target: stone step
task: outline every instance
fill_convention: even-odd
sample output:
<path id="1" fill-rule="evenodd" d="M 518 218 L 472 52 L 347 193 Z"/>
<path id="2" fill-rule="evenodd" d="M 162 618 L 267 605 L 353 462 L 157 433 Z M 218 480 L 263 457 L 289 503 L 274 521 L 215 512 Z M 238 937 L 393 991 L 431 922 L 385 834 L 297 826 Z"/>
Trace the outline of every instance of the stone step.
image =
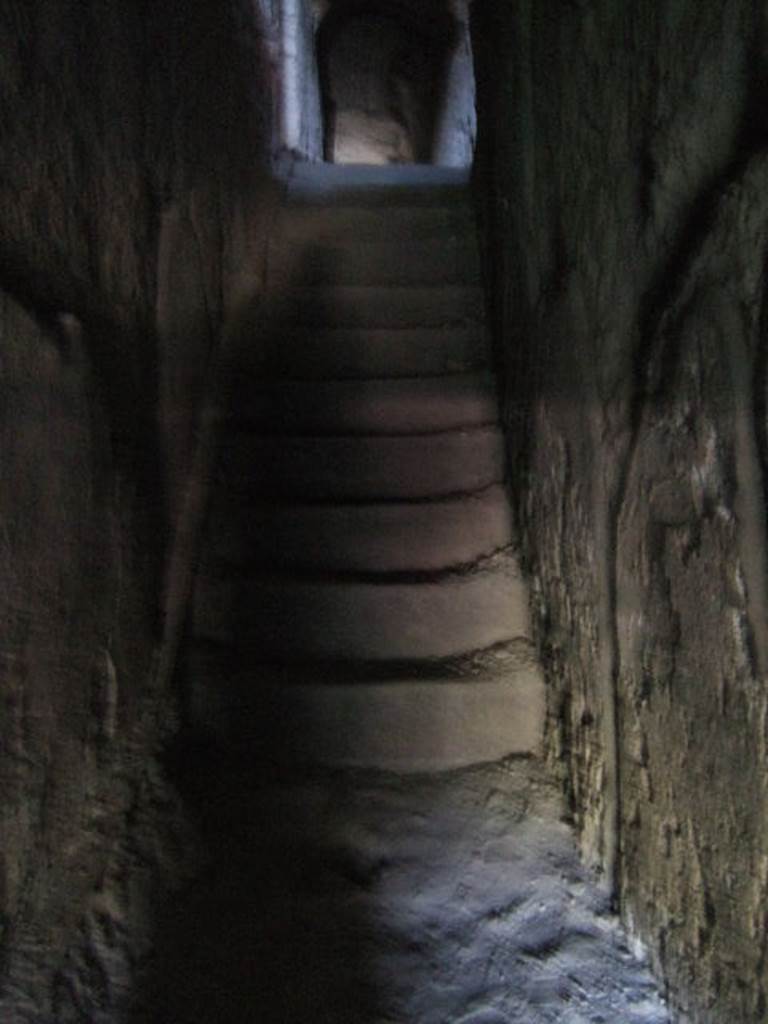
<path id="1" fill-rule="evenodd" d="M 300 187 L 304 184 L 325 188 L 356 187 L 360 188 L 381 187 L 395 188 L 402 187 L 425 187 L 431 191 L 437 186 L 469 187 L 471 177 L 470 169 L 441 166 L 429 163 L 410 163 L 381 165 L 367 164 L 342 164 L 326 162 L 295 161 L 287 170 L 285 177 L 290 187 Z"/>
<path id="2" fill-rule="evenodd" d="M 353 236 L 297 244 L 295 239 L 275 242 L 269 249 L 268 276 L 271 287 L 311 285 L 395 286 L 402 285 L 480 284 L 480 263 L 473 232 L 445 239 L 415 240 L 408 239 L 361 242 Z"/>
<path id="3" fill-rule="evenodd" d="M 527 589 L 511 556 L 499 556 L 481 570 L 445 576 L 426 582 L 362 582 L 340 579 L 312 582 L 290 577 L 227 579 L 198 576 L 191 605 L 190 628 L 193 637 L 215 644 L 258 649 L 260 660 L 284 663 L 312 661 L 385 662 L 449 659 L 529 635 Z"/>
<path id="4" fill-rule="evenodd" d="M 337 244 L 344 238 L 360 243 L 401 242 L 404 238 L 411 242 L 436 239 L 447 242 L 476 237 L 476 224 L 474 210 L 467 202 L 456 202 L 449 205 L 396 205 L 383 209 L 364 205 L 342 206 L 303 206 L 285 207 L 279 212 L 275 228 L 276 236 L 299 247 L 321 243 Z"/>
<path id="5" fill-rule="evenodd" d="M 471 201 L 469 186 L 469 174 L 465 169 L 447 168 L 419 164 L 379 166 L 324 164 L 302 165 L 296 164 L 286 183 L 286 203 L 293 205 L 301 204 L 382 206 L 408 205 L 413 206 L 442 206 Z"/>
<path id="6" fill-rule="evenodd" d="M 270 305 L 272 330 L 286 325 L 323 328 L 330 327 L 398 328 L 463 326 L 482 323 L 484 315 L 484 296 L 481 288 L 474 286 L 447 285 L 432 287 L 407 287 L 339 286 L 295 288 L 273 296 Z"/>
<path id="7" fill-rule="evenodd" d="M 454 494 L 469 494 L 503 480 L 505 475 L 504 436 L 498 427 L 478 427 L 421 435 L 338 437 L 265 437 L 242 432 L 225 437 L 220 453 L 218 478 L 232 490 L 264 497 L 294 497 L 302 500 L 369 501 L 428 499 Z"/>
<path id="8" fill-rule="evenodd" d="M 233 356 L 238 372 L 264 377 L 307 380 L 386 378 L 447 375 L 466 372 L 488 365 L 488 345 L 482 326 L 471 327 L 378 329 L 352 328 L 296 329 L 280 328 L 275 330 L 267 324 L 263 330 L 254 325 L 252 333 L 239 339 Z"/>
<path id="9" fill-rule="evenodd" d="M 229 396 L 229 418 L 265 433 L 326 434 L 422 434 L 498 422 L 498 400 L 495 379 L 489 372 L 441 377 L 424 377 L 395 380 L 325 381 L 261 383 L 238 377 Z"/>
<path id="10" fill-rule="evenodd" d="M 445 208 L 460 204 L 471 205 L 472 195 L 466 184 L 449 181 L 432 185 L 423 185 L 418 182 L 379 183 L 329 182 L 308 179 L 299 181 L 289 181 L 284 198 L 285 204 L 294 207 L 304 205 L 311 206 L 322 205 L 326 207 L 354 207 L 363 206 L 369 208 L 385 209 L 397 206 Z"/>
<path id="11" fill-rule="evenodd" d="M 393 208 L 434 208 L 443 209 L 461 206 L 472 207 L 472 194 L 465 185 L 448 182 L 432 186 L 416 184 L 359 184 L 349 183 L 339 184 L 308 181 L 289 182 L 284 201 L 286 205 L 294 208 L 323 206 L 327 208 L 352 208 L 361 207 L 383 211 Z"/>
<path id="12" fill-rule="evenodd" d="M 266 567 L 312 571 L 403 573 L 408 572 L 437 572 L 472 563 L 510 545 L 513 539 L 511 512 L 504 486 L 494 485 L 476 494 L 428 502 L 345 505 L 289 505 L 267 501 L 245 506 L 221 494 L 215 495 L 207 532 L 203 570 L 212 566 Z"/>
<path id="13" fill-rule="evenodd" d="M 312 764 L 334 767 L 374 768 L 400 772 L 425 772 L 447 770 L 515 755 L 536 754 L 541 750 L 545 711 L 544 682 L 540 670 L 531 662 L 516 665 L 484 678 L 422 680 L 415 676 L 374 683 L 344 682 L 313 684 L 313 674 L 308 672 L 304 682 L 287 684 L 281 679 L 269 679 L 261 668 L 223 680 L 213 664 L 208 670 L 189 666 L 186 671 L 187 725 L 232 752 L 289 766 Z"/>

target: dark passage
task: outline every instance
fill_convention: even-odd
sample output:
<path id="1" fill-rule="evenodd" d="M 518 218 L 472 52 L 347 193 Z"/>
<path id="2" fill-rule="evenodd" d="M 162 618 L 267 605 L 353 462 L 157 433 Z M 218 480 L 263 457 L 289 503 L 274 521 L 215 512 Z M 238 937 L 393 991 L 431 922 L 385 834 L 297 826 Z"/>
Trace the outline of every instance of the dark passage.
<path id="1" fill-rule="evenodd" d="M 8 0 L 0 6 L 0 566 L 0 1022 L 11 1024 L 468 1024 L 760 1024 L 768 1007 L 768 582 L 766 384 L 768 165 L 760 128 L 766 75 L 765 18 L 752 0 L 640 4 L 470 0 Z M 644 943 L 670 1009 L 640 960 Z"/>
<path id="2" fill-rule="evenodd" d="M 380 163 L 432 162 L 436 129 L 445 91 L 449 57 L 456 39 L 456 25 L 446 12 L 413 11 L 396 4 L 369 6 L 358 4 L 334 5 L 318 33 L 317 50 L 324 110 L 326 160 L 337 163 Z"/>

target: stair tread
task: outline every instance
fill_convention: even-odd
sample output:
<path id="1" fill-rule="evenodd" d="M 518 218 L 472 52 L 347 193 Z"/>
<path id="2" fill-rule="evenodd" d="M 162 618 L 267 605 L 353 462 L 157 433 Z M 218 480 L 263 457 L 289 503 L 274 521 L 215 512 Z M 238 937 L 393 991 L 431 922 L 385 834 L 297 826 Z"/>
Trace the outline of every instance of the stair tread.
<path id="1" fill-rule="evenodd" d="M 460 493 L 471 493 L 504 479 L 505 459 L 503 435 L 498 427 L 475 427 L 430 434 L 384 436 L 264 437 L 243 433 L 230 435 L 221 449 L 219 477 L 230 488 L 256 494 L 338 500 L 363 499 L 368 500 L 425 499 Z"/>
<path id="2" fill-rule="evenodd" d="M 258 426 L 272 433 L 391 434 L 427 433 L 498 422 L 498 403 L 495 378 L 489 371 L 445 377 L 416 377 L 396 379 L 334 380 L 303 382 L 254 382 L 242 377 L 237 378 L 228 397 L 229 420 Z"/>
<path id="3" fill-rule="evenodd" d="M 458 202 L 471 203 L 469 185 L 470 177 L 468 169 L 415 164 L 382 166 L 378 165 L 302 164 L 297 163 L 292 168 L 286 183 L 286 203 L 294 205 L 299 204 L 347 205 L 351 204 L 371 206 L 408 204 L 413 205 L 443 205 Z"/>
<path id="4" fill-rule="evenodd" d="M 254 329 L 252 344 L 249 335 L 239 341 L 234 357 L 239 370 L 282 379 L 335 379 L 398 378 L 424 375 L 450 375 L 485 366 L 488 360 L 488 345 L 481 326 L 374 328 L 313 327 L 276 329 L 268 325 L 264 332 Z"/>
<path id="5" fill-rule="evenodd" d="M 310 762 L 332 766 L 369 767 L 398 771 L 438 771 L 484 761 L 494 761 L 513 754 L 534 754 L 541 748 L 545 710 L 544 681 L 539 669 L 530 663 L 499 674 L 471 680 L 446 679 L 429 683 L 417 678 L 386 680 L 379 683 L 327 682 L 317 686 L 315 674 L 307 673 L 304 683 L 287 684 L 280 677 L 265 681 L 260 670 L 258 682 L 250 674 L 238 674 L 222 686 L 220 676 L 190 672 L 187 683 L 187 717 L 192 725 L 255 758 L 263 757 L 292 764 Z"/>
<path id="6" fill-rule="evenodd" d="M 277 684 L 290 685 L 314 683 L 318 685 L 347 684 L 364 687 L 371 683 L 397 684 L 406 681 L 419 681 L 438 686 L 447 681 L 461 681 L 470 684 L 486 680 L 511 679 L 518 672 L 539 664 L 534 643 L 529 636 L 520 635 L 509 640 L 476 650 L 462 652 L 455 656 L 427 659 L 338 659 L 277 661 L 265 658 L 258 644 L 223 645 L 214 639 L 189 637 L 180 664 L 185 674 L 192 678 L 214 681 L 218 678 L 225 686 L 240 685 L 244 687 Z"/>
<path id="7" fill-rule="evenodd" d="M 527 589 L 512 560 L 506 557 L 480 572 L 438 578 L 434 581 L 410 583 L 366 582 L 332 580 L 309 582 L 289 577 L 246 580 L 198 579 L 192 602 L 191 630 L 194 637 L 235 645 L 257 640 L 264 660 L 297 661 L 308 659 L 379 660 L 428 659 L 453 657 L 528 635 Z"/>
<path id="8" fill-rule="evenodd" d="M 440 571 L 453 566 L 465 565 L 510 545 L 512 538 L 511 512 L 504 487 L 496 485 L 476 494 L 431 502 L 346 505 L 326 505 L 270 503 L 245 504 L 218 497 L 210 514 L 206 553 L 209 563 L 240 566 L 271 565 L 318 570 L 399 572 Z"/>
<path id="9" fill-rule="evenodd" d="M 387 239 L 361 241 L 354 236 L 333 234 L 323 239 L 307 237 L 300 245 L 294 238 L 275 241 L 269 248 L 269 279 L 271 283 L 362 285 L 423 285 L 480 284 L 480 262 L 473 235 L 468 233 L 447 238 L 425 239 Z"/>
<path id="10" fill-rule="evenodd" d="M 325 185 L 329 187 L 410 186 L 417 185 L 432 188 L 438 185 L 468 186 L 471 177 L 469 168 L 456 168 L 424 163 L 390 164 L 386 165 L 362 164 L 342 164 L 327 162 L 296 161 L 288 169 L 287 180 L 293 184 L 309 183 Z"/>
<path id="11" fill-rule="evenodd" d="M 275 227 L 277 236 L 300 246 L 315 244 L 324 240 L 337 242 L 346 238 L 361 243 L 377 244 L 385 240 L 396 241 L 442 240 L 448 242 L 475 236 L 474 210 L 468 203 L 460 202 L 438 205 L 407 205 L 402 202 L 384 209 L 365 205 L 307 205 L 285 206 L 280 210 Z"/>
<path id="12" fill-rule="evenodd" d="M 270 307 L 271 324 L 300 324 L 305 326 L 374 327 L 438 327 L 482 323 L 484 318 L 484 298 L 482 288 L 473 285 L 399 286 L 335 286 L 295 287 L 273 296 Z"/>

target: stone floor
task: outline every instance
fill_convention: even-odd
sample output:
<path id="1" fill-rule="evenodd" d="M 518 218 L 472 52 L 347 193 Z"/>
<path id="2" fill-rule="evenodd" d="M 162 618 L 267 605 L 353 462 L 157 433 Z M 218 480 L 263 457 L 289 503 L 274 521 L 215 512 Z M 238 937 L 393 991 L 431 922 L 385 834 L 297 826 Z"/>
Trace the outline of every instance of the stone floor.
<path id="1" fill-rule="evenodd" d="M 581 867 L 559 797 L 531 758 L 517 759 L 432 775 L 410 776 L 371 771 L 319 772 L 273 778 L 229 765 L 202 767 L 187 775 L 187 790 L 200 809 L 210 857 L 207 871 L 164 910 L 152 1000 L 159 1021 L 282 1024 L 494 1024 L 660 1024 L 671 1020 L 646 965 L 633 954 L 605 899 Z"/>

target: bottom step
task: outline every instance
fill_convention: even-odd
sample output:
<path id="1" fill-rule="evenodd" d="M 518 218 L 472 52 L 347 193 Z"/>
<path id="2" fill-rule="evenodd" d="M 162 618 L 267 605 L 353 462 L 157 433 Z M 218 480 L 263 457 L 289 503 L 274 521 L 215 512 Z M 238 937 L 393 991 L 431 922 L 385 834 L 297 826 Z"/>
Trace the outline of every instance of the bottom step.
<path id="1" fill-rule="evenodd" d="M 405 772 L 439 771 L 540 751 L 544 717 L 544 682 L 538 666 L 526 665 L 497 677 L 465 680 L 449 679 L 442 680 L 398 679 L 390 682 L 280 683 L 251 678 L 215 685 L 209 680 L 190 680 L 187 691 L 190 725 L 234 752 L 291 765 L 312 763 L 332 767 L 363 767 Z"/>

